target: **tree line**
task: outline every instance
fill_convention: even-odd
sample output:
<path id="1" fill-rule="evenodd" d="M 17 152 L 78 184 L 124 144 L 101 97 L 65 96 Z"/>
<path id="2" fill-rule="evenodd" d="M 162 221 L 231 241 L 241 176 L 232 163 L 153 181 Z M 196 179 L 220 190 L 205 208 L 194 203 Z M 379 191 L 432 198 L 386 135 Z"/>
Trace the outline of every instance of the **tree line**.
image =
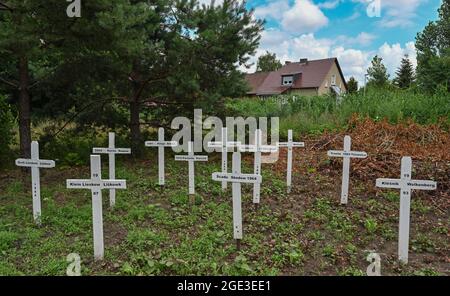
<path id="1" fill-rule="evenodd" d="M 141 124 L 164 125 L 166 120 L 174 115 L 183 115 L 197 107 L 209 110 L 219 98 L 235 96 L 245 93 L 247 86 L 238 67 L 245 66 L 259 45 L 263 22 L 254 18 L 252 10 L 247 10 L 244 2 L 237 0 L 224 0 L 221 5 L 200 5 L 198 0 L 91 0 L 82 2 L 82 14 L 80 18 L 69 18 L 66 13 L 67 2 L 59 0 L 0 0 L 0 100 L 7 101 L 17 115 L 19 123 L 20 151 L 23 157 L 30 157 L 31 119 L 42 116 L 78 122 L 80 126 L 95 123 L 113 127 L 118 124 L 126 124 L 130 131 L 130 139 L 132 147 L 138 156 L 142 145 Z"/>

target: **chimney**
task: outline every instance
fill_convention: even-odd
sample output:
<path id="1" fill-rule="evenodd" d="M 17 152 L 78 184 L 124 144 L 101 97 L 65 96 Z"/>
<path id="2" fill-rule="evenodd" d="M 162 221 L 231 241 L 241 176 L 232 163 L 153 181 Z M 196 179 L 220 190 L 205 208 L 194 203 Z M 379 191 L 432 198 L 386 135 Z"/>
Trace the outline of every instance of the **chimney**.
<path id="1" fill-rule="evenodd" d="M 285 61 L 285 65 L 291 64 L 291 61 Z"/>
<path id="2" fill-rule="evenodd" d="M 300 60 L 300 64 L 301 63 L 307 64 L 308 63 L 308 59 L 306 58 L 301 58 Z"/>

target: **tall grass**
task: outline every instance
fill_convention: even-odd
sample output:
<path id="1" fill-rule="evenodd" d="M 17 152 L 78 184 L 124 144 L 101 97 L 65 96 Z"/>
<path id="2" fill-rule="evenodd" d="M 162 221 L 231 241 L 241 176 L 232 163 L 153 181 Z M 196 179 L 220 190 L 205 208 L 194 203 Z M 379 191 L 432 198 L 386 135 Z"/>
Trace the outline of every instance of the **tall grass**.
<path id="1" fill-rule="evenodd" d="M 283 138 L 289 128 L 299 132 L 311 134 L 320 133 L 326 130 L 338 130 L 346 127 L 350 118 L 356 114 L 362 117 L 369 117 L 375 120 L 387 119 L 390 123 L 399 123 L 410 119 L 422 125 L 439 123 L 447 130 L 450 126 L 450 94 L 444 89 L 433 95 L 429 95 L 411 90 L 388 89 L 384 90 L 376 89 L 368 89 L 365 95 L 361 92 L 345 96 L 339 100 L 331 96 L 301 97 L 293 95 L 262 99 L 250 98 L 229 100 L 226 104 L 228 116 L 280 117 L 280 133 Z"/>

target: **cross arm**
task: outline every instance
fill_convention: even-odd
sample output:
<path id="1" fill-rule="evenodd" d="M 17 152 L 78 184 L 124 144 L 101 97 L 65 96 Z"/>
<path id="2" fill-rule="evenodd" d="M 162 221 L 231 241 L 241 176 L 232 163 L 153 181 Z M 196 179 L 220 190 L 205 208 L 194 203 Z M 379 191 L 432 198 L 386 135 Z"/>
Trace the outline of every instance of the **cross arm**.
<path id="1" fill-rule="evenodd" d="M 423 190 L 436 190 L 437 186 L 437 182 L 433 181 L 425 180 L 409 180 L 405 182 L 407 186 L 412 189 Z"/>
<path id="2" fill-rule="evenodd" d="M 278 146 L 263 145 L 258 147 L 255 145 L 239 145 L 238 147 L 241 152 L 261 152 L 266 153 L 277 152 L 278 150 Z"/>
<path id="3" fill-rule="evenodd" d="M 93 153 L 102 154 L 131 154 L 131 149 L 129 148 L 93 148 Z"/>
<path id="4" fill-rule="evenodd" d="M 251 174 L 240 174 L 226 173 L 216 172 L 212 174 L 212 179 L 215 181 L 224 181 L 234 183 L 261 183 L 262 181 L 262 177 L 261 175 Z"/>
<path id="5" fill-rule="evenodd" d="M 145 144 L 146 147 L 177 147 L 178 145 L 179 144 L 175 141 L 146 141 Z"/>
<path id="6" fill-rule="evenodd" d="M 297 147 L 301 148 L 305 147 L 305 143 L 303 142 L 278 142 L 277 145 L 279 147 Z"/>
<path id="7" fill-rule="evenodd" d="M 347 152 L 345 151 L 331 150 L 327 152 L 327 153 L 329 157 L 341 157 L 360 158 L 367 158 L 367 156 L 368 156 L 366 152 L 358 151 L 351 151 Z"/>
<path id="8" fill-rule="evenodd" d="M 126 189 L 126 180 L 103 180 L 81 179 L 67 179 L 66 182 L 66 187 L 69 189 Z"/>
<path id="9" fill-rule="evenodd" d="M 176 155 L 175 158 L 176 161 L 208 161 L 208 156 L 204 155 L 197 155 L 193 156 L 187 155 Z"/>
<path id="10" fill-rule="evenodd" d="M 400 179 L 393 179 L 383 178 L 379 178 L 377 179 L 376 180 L 376 186 L 382 188 L 387 188 L 400 189 L 402 188 L 402 184 Z"/>
<path id="11" fill-rule="evenodd" d="M 15 164 L 20 167 L 30 167 L 47 168 L 51 168 L 55 167 L 55 162 L 52 160 L 42 160 L 24 159 L 16 159 Z"/>

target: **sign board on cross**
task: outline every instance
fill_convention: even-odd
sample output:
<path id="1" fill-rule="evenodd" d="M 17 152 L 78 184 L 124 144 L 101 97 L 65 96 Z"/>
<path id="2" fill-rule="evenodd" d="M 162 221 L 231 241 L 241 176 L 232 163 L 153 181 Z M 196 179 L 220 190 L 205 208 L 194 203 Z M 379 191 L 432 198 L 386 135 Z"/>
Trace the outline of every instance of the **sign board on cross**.
<path id="1" fill-rule="evenodd" d="M 158 133 L 158 141 L 146 141 L 145 144 L 146 147 L 158 147 L 158 171 L 159 179 L 158 183 L 161 187 L 165 185 L 165 161 L 164 148 L 167 147 L 175 147 L 179 144 L 175 141 L 165 141 L 164 138 L 164 128 L 159 128 Z"/>
<path id="2" fill-rule="evenodd" d="M 436 190 L 437 186 L 436 182 L 428 180 L 412 180 L 412 161 L 411 157 L 403 157 L 401 161 L 401 174 L 400 179 L 392 179 L 380 178 L 376 180 L 376 186 L 382 188 L 391 188 L 400 190 L 400 208 L 399 229 L 398 252 L 399 260 L 403 263 L 408 263 L 409 236 L 410 220 L 410 214 L 411 192 L 412 189 L 419 190 Z"/>
<path id="3" fill-rule="evenodd" d="M 261 175 L 251 174 L 241 174 L 241 156 L 240 152 L 233 152 L 232 173 L 228 173 L 218 172 L 212 174 L 212 179 L 215 181 L 228 182 L 232 182 L 233 225 L 234 234 L 234 238 L 236 241 L 238 251 L 240 247 L 240 242 L 243 237 L 242 218 L 241 186 L 242 183 L 248 183 L 259 184 L 263 181 Z"/>
<path id="4" fill-rule="evenodd" d="M 131 154 L 131 149 L 129 148 L 116 148 L 115 145 L 115 133 L 111 132 L 109 134 L 109 143 L 108 148 L 93 148 L 93 153 L 96 154 L 108 154 L 109 158 L 109 179 L 115 179 L 115 154 Z M 116 193 L 115 188 L 113 188 L 109 190 L 110 200 L 110 208 L 114 207 L 116 198 Z"/>
<path id="5" fill-rule="evenodd" d="M 228 152 L 230 152 L 230 148 L 232 149 L 237 147 L 242 144 L 239 142 L 232 141 L 228 141 L 228 130 L 225 126 L 225 128 L 222 128 L 221 141 L 222 142 L 208 142 L 208 147 L 211 148 L 218 148 L 220 152 L 221 150 L 222 156 L 222 173 L 227 173 L 228 169 L 227 159 L 228 155 Z M 222 190 L 226 190 L 227 186 L 227 182 L 223 180 L 222 185 Z"/>
<path id="6" fill-rule="evenodd" d="M 194 143 L 190 141 L 188 144 L 188 155 L 176 155 L 175 158 L 176 161 L 187 161 L 188 163 L 188 167 L 189 189 L 189 195 L 194 195 L 195 193 L 195 177 L 194 166 L 194 162 L 199 161 L 204 161 L 202 162 L 208 161 L 208 156 L 204 155 L 194 155 L 193 144 Z"/>
<path id="7" fill-rule="evenodd" d="M 328 151 L 328 157 L 339 157 L 343 158 L 343 173 L 342 177 L 341 196 L 341 204 L 347 204 L 348 200 L 349 183 L 350 167 L 350 158 L 367 158 L 367 153 L 358 151 L 351 151 L 351 136 L 345 136 L 344 141 L 344 150 L 342 151 L 332 150 Z"/>
<path id="8" fill-rule="evenodd" d="M 288 142 L 281 142 L 276 145 L 279 147 L 286 147 L 288 148 L 287 157 L 287 176 L 286 180 L 287 184 L 287 192 L 290 193 L 291 191 L 292 168 L 293 156 L 293 148 L 301 148 L 305 147 L 305 143 L 303 142 L 294 142 L 293 139 L 293 134 L 292 130 L 288 130 Z"/>
<path id="9" fill-rule="evenodd" d="M 52 160 L 43 160 L 39 159 L 39 145 L 37 141 L 33 141 L 31 144 L 31 159 L 15 159 L 16 166 L 23 167 L 31 167 L 32 191 L 33 216 L 35 223 L 40 224 L 41 220 L 41 207 L 40 184 L 40 175 L 39 168 L 51 168 L 55 167 L 55 162 Z"/>
<path id="10" fill-rule="evenodd" d="M 103 227 L 102 206 L 102 198 L 101 189 L 126 189 L 126 180 L 117 180 L 113 179 L 103 180 L 101 178 L 101 159 L 99 155 L 91 155 L 90 159 L 91 171 L 91 179 L 70 179 L 66 180 L 66 187 L 70 189 L 90 189 L 92 194 L 92 204 L 93 226 L 94 257 L 97 261 L 103 259 L 104 255 Z"/>

